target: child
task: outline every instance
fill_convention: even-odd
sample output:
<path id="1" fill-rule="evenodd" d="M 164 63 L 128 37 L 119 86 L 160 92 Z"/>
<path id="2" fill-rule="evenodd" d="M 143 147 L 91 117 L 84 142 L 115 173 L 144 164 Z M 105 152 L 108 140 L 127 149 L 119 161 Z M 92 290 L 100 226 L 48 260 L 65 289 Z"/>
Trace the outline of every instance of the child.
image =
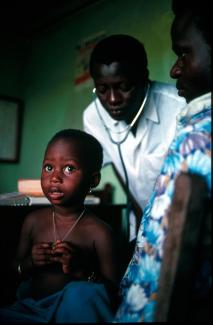
<path id="1" fill-rule="evenodd" d="M 18 271 L 23 278 L 28 280 L 22 283 L 18 289 L 17 294 L 18 300 L 13 306 L 0 310 L 0 319 L 2 323 L 9 322 L 98 322 L 112 321 L 113 316 L 112 304 L 117 282 L 117 262 L 115 241 L 111 229 L 105 223 L 84 207 L 84 200 L 89 190 L 99 184 L 103 155 L 101 145 L 93 136 L 79 130 L 68 129 L 56 133 L 47 146 L 43 162 L 41 177 L 41 185 L 44 193 L 51 203 L 51 206 L 35 210 L 27 216 L 23 225 L 15 263 Z"/>

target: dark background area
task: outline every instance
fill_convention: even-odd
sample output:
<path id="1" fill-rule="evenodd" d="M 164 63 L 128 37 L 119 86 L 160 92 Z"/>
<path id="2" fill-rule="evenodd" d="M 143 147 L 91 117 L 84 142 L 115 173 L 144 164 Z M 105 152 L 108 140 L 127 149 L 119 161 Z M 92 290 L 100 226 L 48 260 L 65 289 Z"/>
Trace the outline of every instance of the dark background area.
<path id="1" fill-rule="evenodd" d="M 3 37 L 13 36 L 14 37 L 27 38 L 32 37 L 41 32 L 52 25 L 56 24 L 59 21 L 75 14 L 94 3 L 101 0 L 51 0 L 53 1 L 45 0 L 41 1 L 31 0 L 26 1 L 1 1 L 0 6 L 0 36 Z"/>

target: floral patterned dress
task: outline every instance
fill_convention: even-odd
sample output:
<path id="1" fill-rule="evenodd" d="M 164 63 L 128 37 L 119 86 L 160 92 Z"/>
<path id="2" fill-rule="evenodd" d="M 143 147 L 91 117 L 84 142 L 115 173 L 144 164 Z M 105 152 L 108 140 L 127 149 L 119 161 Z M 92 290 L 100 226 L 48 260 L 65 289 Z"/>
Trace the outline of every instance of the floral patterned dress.
<path id="1" fill-rule="evenodd" d="M 167 212 L 172 200 L 174 189 L 174 183 L 177 176 L 181 171 L 195 173 L 203 175 L 207 183 L 210 196 L 211 186 L 211 94 L 209 93 L 190 102 L 180 114 L 175 137 L 169 149 L 151 197 L 145 208 L 140 228 L 138 233 L 135 251 L 133 257 L 121 282 L 121 288 L 122 302 L 116 314 L 114 322 L 153 322 L 154 316 L 160 271 L 163 254 L 163 246 L 168 227 Z"/>

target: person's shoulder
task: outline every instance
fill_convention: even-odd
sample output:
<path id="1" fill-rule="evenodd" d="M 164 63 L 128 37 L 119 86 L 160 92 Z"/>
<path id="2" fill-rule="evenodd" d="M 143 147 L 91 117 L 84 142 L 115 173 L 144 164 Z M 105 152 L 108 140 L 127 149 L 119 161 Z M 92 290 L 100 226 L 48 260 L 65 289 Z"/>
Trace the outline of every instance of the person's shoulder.
<path id="1" fill-rule="evenodd" d="M 28 222 L 32 222 L 37 221 L 42 218 L 42 219 L 50 213 L 50 207 L 46 207 L 44 208 L 38 208 L 33 210 L 28 214 L 26 216 L 25 221 Z"/>
<path id="2" fill-rule="evenodd" d="M 83 121 L 85 126 L 91 128 L 91 125 L 98 124 L 99 120 L 99 116 L 98 116 L 94 100 L 93 102 L 90 103 L 83 112 Z"/>
<path id="3" fill-rule="evenodd" d="M 174 95 L 179 97 L 177 91 L 176 87 L 172 84 L 166 83 L 167 82 L 156 81 L 152 81 L 151 86 L 152 84 L 152 89 L 154 92 L 158 92 L 166 94 L 174 94 Z"/>
<path id="4" fill-rule="evenodd" d="M 95 107 L 95 101 L 93 101 L 84 109 L 83 114 L 84 115 L 89 115 L 96 110 L 94 109 Z"/>
<path id="5" fill-rule="evenodd" d="M 50 213 L 50 208 L 36 208 L 34 209 L 26 215 L 23 222 L 22 229 L 25 229 L 25 231 L 32 231 L 30 230 L 36 226 L 34 225 L 37 225 L 41 223 L 39 222 L 43 222 L 44 218 Z"/>
<path id="6" fill-rule="evenodd" d="M 85 222 L 83 226 L 84 230 L 85 238 L 90 238 L 94 244 L 98 246 L 101 245 L 105 244 L 105 245 L 109 246 L 116 241 L 116 238 L 114 229 L 106 222 L 97 215 L 92 213 L 87 213 L 86 215 Z"/>
<path id="7" fill-rule="evenodd" d="M 91 229 L 96 230 L 99 232 L 105 232 L 107 233 L 112 231 L 112 230 L 111 226 L 102 219 L 97 215 L 92 212 L 88 211 L 85 218 L 87 225 L 90 229 L 91 232 Z"/>
<path id="8" fill-rule="evenodd" d="M 178 93 L 177 88 L 173 85 L 165 82 L 157 81 L 153 81 L 151 84 L 151 88 L 153 93 L 158 94 L 165 97 L 169 98 L 183 104 L 184 106 L 186 103 L 186 102 L 184 98 L 179 96 Z"/>

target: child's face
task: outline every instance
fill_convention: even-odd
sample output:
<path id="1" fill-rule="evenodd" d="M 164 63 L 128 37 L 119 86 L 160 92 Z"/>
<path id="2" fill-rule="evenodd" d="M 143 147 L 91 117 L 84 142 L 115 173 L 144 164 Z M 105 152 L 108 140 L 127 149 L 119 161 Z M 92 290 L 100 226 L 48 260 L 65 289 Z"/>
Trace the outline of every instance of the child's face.
<path id="1" fill-rule="evenodd" d="M 41 185 L 44 193 L 51 203 L 57 205 L 68 205 L 78 203 L 82 203 L 89 189 L 90 185 L 90 178 L 88 174 L 87 170 L 82 160 L 81 150 L 81 146 L 79 142 L 73 141 L 67 141 L 63 139 L 58 139 L 49 146 L 46 151 L 43 162 L 41 177 Z"/>

